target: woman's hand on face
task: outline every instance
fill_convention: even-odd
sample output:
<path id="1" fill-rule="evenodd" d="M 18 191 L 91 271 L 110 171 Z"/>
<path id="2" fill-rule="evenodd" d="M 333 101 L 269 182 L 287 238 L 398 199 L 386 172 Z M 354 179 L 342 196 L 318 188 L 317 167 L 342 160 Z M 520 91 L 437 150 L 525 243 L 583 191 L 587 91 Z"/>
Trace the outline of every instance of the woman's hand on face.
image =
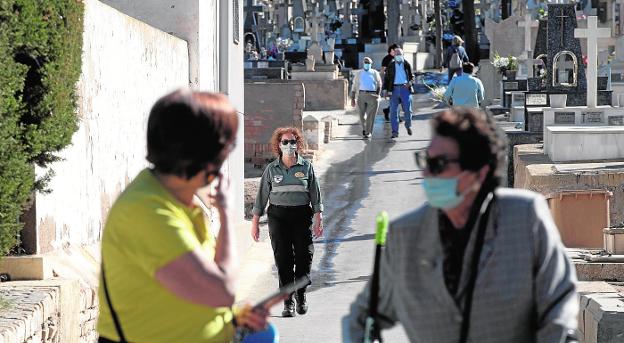
<path id="1" fill-rule="evenodd" d="M 208 197 L 212 205 L 218 209 L 225 209 L 229 207 L 229 202 L 227 198 L 226 194 L 229 189 L 230 184 L 229 179 L 225 177 L 222 173 L 219 173 L 217 177 L 214 181 L 214 186 L 210 185 L 210 188 L 208 192 Z"/>

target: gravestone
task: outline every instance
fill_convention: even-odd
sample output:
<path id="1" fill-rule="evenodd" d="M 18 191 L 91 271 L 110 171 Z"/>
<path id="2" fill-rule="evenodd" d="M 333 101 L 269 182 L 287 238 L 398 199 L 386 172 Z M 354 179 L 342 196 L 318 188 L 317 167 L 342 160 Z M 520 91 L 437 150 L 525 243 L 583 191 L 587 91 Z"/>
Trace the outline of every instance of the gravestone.
<path id="1" fill-rule="evenodd" d="M 554 112 L 554 123 L 558 125 L 574 125 L 575 123 L 575 112 Z"/>
<path id="2" fill-rule="evenodd" d="M 532 36 L 533 28 L 538 28 L 538 22 L 532 20 L 532 16 L 530 13 L 526 13 L 525 16 L 524 21 L 519 21 L 518 24 L 519 26 L 524 28 L 524 51 L 521 57 L 524 59 L 528 78 L 529 77 L 533 77 L 533 62 L 532 49 L 533 51 Z"/>
<path id="3" fill-rule="evenodd" d="M 613 126 L 624 126 L 624 115 L 615 115 L 613 116 L 609 116 L 608 121 L 608 125 Z"/>
<path id="4" fill-rule="evenodd" d="M 580 40 L 574 37 L 574 31 L 577 27 L 575 4 L 548 4 L 548 45 L 547 76 L 547 91 L 554 93 L 562 93 L 566 94 L 573 93 L 585 93 L 586 89 L 586 82 L 585 69 L 582 64 L 583 58 L 581 50 Z M 553 83 L 554 73 L 560 70 L 554 70 L 555 60 L 555 56 L 560 57 L 560 52 L 568 52 L 575 60 L 576 68 L 577 72 L 576 85 L 572 86 L 564 86 Z"/>
<path id="5" fill-rule="evenodd" d="M 543 19 L 539 20 L 538 29 L 536 40 L 533 53 L 533 56 L 536 60 L 540 56 L 548 54 L 548 19 Z"/>
<path id="6" fill-rule="evenodd" d="M 599 125 L 604 123 L 604 119 L 603 117 L 604 113 L 601 111 L 583 111 L 582 114 L 582 122 L 583 124 L 594 125 Z"/>
<path id="7" fill-rule="evenodd" d="M 501 56 L 508 56 L 506 55 L 518 56 L 523 53 L 524 45 L 524 30 L 518 26 L 518 22 L 523 18 L 515 16 L 512 16 L 498 23 L 486 17 L 485 32 L 487 37 L 490 42 L 490 60 L 493 60 L 496 53 L 497 53 Z"/>

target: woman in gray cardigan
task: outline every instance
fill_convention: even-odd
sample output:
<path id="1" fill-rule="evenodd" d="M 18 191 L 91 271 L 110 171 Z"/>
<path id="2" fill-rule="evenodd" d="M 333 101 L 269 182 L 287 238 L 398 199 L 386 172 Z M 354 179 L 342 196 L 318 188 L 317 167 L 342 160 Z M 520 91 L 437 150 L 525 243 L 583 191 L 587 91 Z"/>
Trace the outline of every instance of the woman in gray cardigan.
<path id="1" fill-rule="evenodd" d="M 575 269 L 566 254 L 544 198 L 534 192 L 498 187 L 506 148 L 505 140 L 496 132 L 495 125 L 486 114 L 478 110 L 458 107 L 438 114 L 433 118 L 433 136 L 428 149 L 417 153 L 417 161 L 424 174 L 423 187 L 429 203 L 393 221 L 390 226 L 385 249 L 381 258 L 377 324 L 380 329 L 388 328 L 398 322 L 402 324 L 411 342 L 438 343 L 476 342 L 481 343 L 527 343 L 574 342 L 577 325 L 578 304 Z M 352 305 L 344 338 L 347 342 L 361 342 L 368 309 L 370 283 Z"/>

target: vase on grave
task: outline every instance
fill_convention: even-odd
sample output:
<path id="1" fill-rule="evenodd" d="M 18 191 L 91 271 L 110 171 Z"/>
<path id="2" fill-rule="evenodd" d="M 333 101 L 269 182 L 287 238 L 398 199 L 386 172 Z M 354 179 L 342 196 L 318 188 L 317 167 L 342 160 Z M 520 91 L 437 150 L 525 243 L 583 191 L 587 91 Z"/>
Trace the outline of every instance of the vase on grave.
<path id="1" fill-rule="evenodd" d="M 511 81 L 515 81 L 516 79 L 517 74 L 517 70 L 507 70 L 505 71 L 505 75 L 507 79 L 507 80 Z"/>
<path id="2" fill-rule="evenodd" d="M 305 62 L 306 67 L 306 71 L 314 71 L 315 69 L 315 59 L 313 55 L 309 54 L 306 59 Z"/>
<path id="3" fill-rule="evenodd" d="M 328 64 L 334 64 L 334 56 L 335 52 L 333 51 L 328 51 L 324 52 L 325 63 Z"/>
<path id="4" fill-rule="evenodd" d="M 549 94 L 550 102 L 550 106 L 553 108 L 565 108 L 566 106 L 567 98 L 567 94 Z"/>

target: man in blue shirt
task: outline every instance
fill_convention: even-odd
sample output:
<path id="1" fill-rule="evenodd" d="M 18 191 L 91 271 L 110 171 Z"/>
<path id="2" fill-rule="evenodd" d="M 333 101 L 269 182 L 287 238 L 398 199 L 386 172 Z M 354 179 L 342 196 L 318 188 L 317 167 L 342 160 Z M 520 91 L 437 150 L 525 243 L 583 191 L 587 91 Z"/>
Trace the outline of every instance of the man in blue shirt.
<path id="1" fill-rule="evenodd" d="M 412 71 L 411 66 L 408 62 L 404 60 L 402 49 L 398 48 L 395 51 L 394 61 L 391 62 L 387 68 L 384 80 L 384 84 L 383 91 L 391 93 L 390 104 L 390 115 L 392 131 L 392 138 L 398 137 L 398 129 L 399 125 L 398 114 L 399 101 L 403 108 L 405 120 L 405 125 L 408 135 L 412 135 L 411 124 L 411 88 L 414 77 Z"/>
<path id="2" fill-rule="evenodd" d="M 480 103 L 484 100 L 484 88 L 481 81 L 472 75 L 475 67 L 472 63 L 468 62 L 463 64 L 463 74 L 452 79 L 444 95 L 446 100 L 454 106 L 461 106 L 478 108 Z"/>

